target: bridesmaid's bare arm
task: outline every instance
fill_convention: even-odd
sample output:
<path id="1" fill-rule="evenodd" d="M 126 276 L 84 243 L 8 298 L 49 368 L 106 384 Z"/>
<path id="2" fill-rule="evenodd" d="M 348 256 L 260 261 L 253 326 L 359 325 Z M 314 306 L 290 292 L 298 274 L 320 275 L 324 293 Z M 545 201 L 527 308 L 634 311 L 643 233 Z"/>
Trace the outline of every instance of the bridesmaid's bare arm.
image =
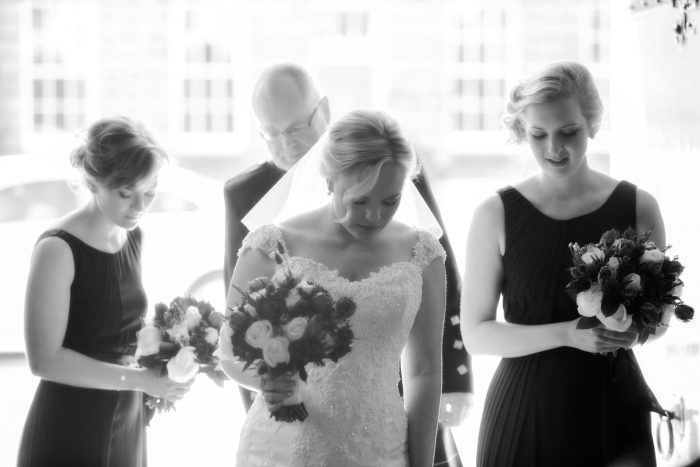
<path id="1" fill-rule="evenodd" d="M 113 390 L 118 388 L 124 390 L 140 390 L 156 396 L 174 400 L 180 400 L 188 390 L 192 382 L 181 384 L 165 378 L 158 378 L 153 371 L 136 368 L 129 368 L 99 361 L 63 346 L 68 321 L 70 300 L 70 289 L 75 273 L 73 258 L 70 247 L 61 239 L 49 236 L 38 243 L 32 255 L 25 300 L 25 340 L 28 363 L 33 374 L 47 380 L 79 387 Z M 121 375 L 125 375 L 125 381 L 121 381 Z"/>
<path id="2" fill-rule="evenodd" d="M 465 345 L 471 355 L 494 355 L 504 357 L 519 357 L 563 346 L 568 346 L 591 352 L 608 352 L 620 348 L 600 341 L 593 330 L 576 330 L 577 320 L 567 322 L 538 325 L 523 325 L 497 321 L 497 308 L 504 278 L 503 256 L 505 252 L 505 214 L 503 204 L 499 195 L 493 194 L 477 207 L 471 223 L 467 242 L 466 263 L 462 291 L 461 316 L 461 329 Z"/>

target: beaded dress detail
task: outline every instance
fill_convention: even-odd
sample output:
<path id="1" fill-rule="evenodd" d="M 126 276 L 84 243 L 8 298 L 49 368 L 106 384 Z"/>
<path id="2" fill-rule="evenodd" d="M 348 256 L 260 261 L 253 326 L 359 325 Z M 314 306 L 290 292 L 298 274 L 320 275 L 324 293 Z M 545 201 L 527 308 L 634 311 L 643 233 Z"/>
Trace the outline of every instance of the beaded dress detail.
<path id="1" fill-rule="evenodd" d="M 366 279 L 351 282 L 324 265 L 307 258 L 287 256 L 293 274 L 300 274 L 322 286 L 336 299 L 344 296 L 352 298 L 358 307 L 350 321 L 355 337 L 351 352 L 335 363 L 331 362 L 322 367 L 307 365 L 308 379 L 301 392 L 309 415 L 304 422 L 283 423 L 274 421 L 259 394 L 243 424 L 237 456 L 237 466 L 334 466 L 408 466 L 407 417 L 398 389 L 400 356 L 422 300 L 422 269 L 437 257 L 445 258 L 445 252 L 436 238 L 426 231 L 418 229 L 411 260 L 386 266 Z M 244 241 L 241 250 L 260 249 L 273 257 L 279 240 L 284 246 L 282 234 L 276 226 L 266 225 L 251 232 Z M 282 278 L 285 270 L 279 265 L 274 277 Z"/>

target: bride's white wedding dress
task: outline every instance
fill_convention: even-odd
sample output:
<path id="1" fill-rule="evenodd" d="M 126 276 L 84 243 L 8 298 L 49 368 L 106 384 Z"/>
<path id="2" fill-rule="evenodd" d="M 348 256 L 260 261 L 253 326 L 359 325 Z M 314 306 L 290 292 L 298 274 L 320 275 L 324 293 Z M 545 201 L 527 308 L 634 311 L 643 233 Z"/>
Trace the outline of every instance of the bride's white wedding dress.
<path id="1" fill-rule="evenodd" d="M 334 467 L 353 466 L 408 466 L 407 417 L 398 390 L 400 356 L 420 304 L 422 293 L 422 269 L 438 256 L 445 260 L 445 252 L 436 238 L 426 231 L 418 230 L 411 260 L 388 265 L 364 280 L 351 282 L 319 263 L 303 257 L 288 257 L 293 274 L 302 274 L 325 288 L 336 299 L 345 296 L 352 298 L 358 307 L 350 322 L 355 335 L 351 352 L 335 363 L 330 362 L 324 367 L 307 366 L 308 379 L 301 392 L 309 415 L 305 421 L 292 423 L 274 422 L 260 395 L 256 399 L 243 425 L 237 455 L 237 466 L 330 466 Z M 274 225 L 265 225 L 251 232 L 245 240 L 241 250 L 260 249 L 272 257 L 277 249 L 277 241 L 284 243 L 280 230 Z M 281 277 L 285 270 L 278 266 L 276 276 Z"/>

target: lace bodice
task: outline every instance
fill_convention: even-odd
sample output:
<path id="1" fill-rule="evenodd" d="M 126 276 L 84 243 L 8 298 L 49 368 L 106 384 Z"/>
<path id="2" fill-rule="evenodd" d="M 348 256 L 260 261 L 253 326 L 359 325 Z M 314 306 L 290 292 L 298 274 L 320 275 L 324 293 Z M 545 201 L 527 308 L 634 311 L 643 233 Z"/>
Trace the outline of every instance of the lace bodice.
<path id="1" fill-rule="evenodd" d="M 291 256 L 287 258 L 294 274 L 301 274 L 321 285 L 336 299 L 345 296 L 352 298 L 358 307 L 350 322 L 355 335 L 351 352 L 335 363 L 329 362 L 323 367 L 307 366 L 308 380 L 302 392 L 309 414 L 305 421 L 288 424 L 274 423 L 261 400 L 256 401 L 244 426 L 238 456 L 239 465 L 247 465 L 246 457 L 254 429 L 279 430 L 293 430 L 289 466 L 350 466 L 350 459 L 368 459 L 360 465 L 382 466 L 394 464 L 397 453 L 394 447 L 397 441 L 403 447 L 406 441 L 407 419 L 398 391 L 400 355 L 422 300 L 422 269 L 437 257 L 445 258 L 445 253 L 438 240 L 426 231 L 418 230 L 411 260 L 386 266 L 361 281 L 349 281 L 324 265 L 307 258 Z M 272 256 L 277 249 L 277 241 L 284 242 L 280 229 L 268 224 L 250 233 L 243 243 L 241 252 L 249 248 L 259 249 Z M 274 449 L 270 449 L 266 465 L 286 465 L 275 463 Z M 397 455 L 404 460 L 397 465 L 409 465 L 405 451 Z M 275 275 L 281 277 L 285 271 L 279 266 Z M 265 442 L 261 437 L 252 442 Z"/>

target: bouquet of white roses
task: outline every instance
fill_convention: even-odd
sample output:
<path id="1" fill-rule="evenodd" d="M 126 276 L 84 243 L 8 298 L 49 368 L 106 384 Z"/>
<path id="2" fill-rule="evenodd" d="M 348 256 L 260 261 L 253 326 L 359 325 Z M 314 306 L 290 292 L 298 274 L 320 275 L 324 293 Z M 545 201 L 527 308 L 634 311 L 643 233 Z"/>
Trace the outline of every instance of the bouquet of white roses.
<path id="1" fill-rule="evenodd" d="M 351 298 L 343 297 L 335 301 L 326 290 L 310 281 L 294 277 L 289 266 L 287 273 L 282 281 L 259 278 L 249 283 L 249 292 L 237 288 L 243 297 L 241 303 L 231 309 L 227 319 L 229 324 L 222 326 L 222 346 L 228 346 L 227 351 L 245 363 L 245 369 L 252 367 L 257 369 L 258 375 L 276 377 L 289 373 L 298 381 L 293 395 L 285 400 L 282 407 L 270 414 L 277 421 L 293 422 L 297 420 L 302 421 L 309 415 L 302 401 L 299 379 L 305 382 L 308 376 L 304 366 L 310 363 L 319 366 L 325 365 L 324 359 L 336 362 L 350 351 L 354 335 L 349 325 L 349 320 L 357 308 Z M 278 242 L 279 253 L 275 254 L 277 264 L 283 264 L 284 247 Z"/>
<path id="2" fill-rule="evenodd" d="M 159 302 L 155 307 L 155 316 L 149 319 L 137 334 L 137 348 L 135 356 L 141 366 L 154 369 L 162 376 L 167 376 L 174 381 L 184 383 L 195 377 L 197 373 L 205 373 L 221 386 L 225 378 L 220 371 L 214 371 L 218 359 L 214 354 L 218 346 L 219 332 L 225 319 L 222 313 L 216 311 L 208 302 L 198 301 L 189 295 L 173 299 L 169 306 Z M 175 408 L 173 402 L 147 395 L 146 404 L 150 407 L 156 409 L 158 413 Z"/>
<path id="3" fill-rule="evenodd" d="M 658 326 L 667 326 L 673 314 L 680 320 L 686 322 L 693 318 L 694 310 L 683 302 L 681 298 L 684 283 L 679 278 L 685 268 L 676 257 L 670 258 L 664 254 L 671 246 L 660 248 L 650 241 L 651 231 L 638 235 L 634 229 L 628 228 L 622 235 L 615 229 L 603 233 L 599 243 L 586 245 L 570 244 L 574 264 L 570 271 L 572 278 L 566 289 L 578 305 L 578 311 L 583 316 L 578 323 L 578 328 L 586 329 L 595 327 L 602 322 L 607 328 L 620 332 L 626 331 L 635 322 L 642 345 Z"/>

